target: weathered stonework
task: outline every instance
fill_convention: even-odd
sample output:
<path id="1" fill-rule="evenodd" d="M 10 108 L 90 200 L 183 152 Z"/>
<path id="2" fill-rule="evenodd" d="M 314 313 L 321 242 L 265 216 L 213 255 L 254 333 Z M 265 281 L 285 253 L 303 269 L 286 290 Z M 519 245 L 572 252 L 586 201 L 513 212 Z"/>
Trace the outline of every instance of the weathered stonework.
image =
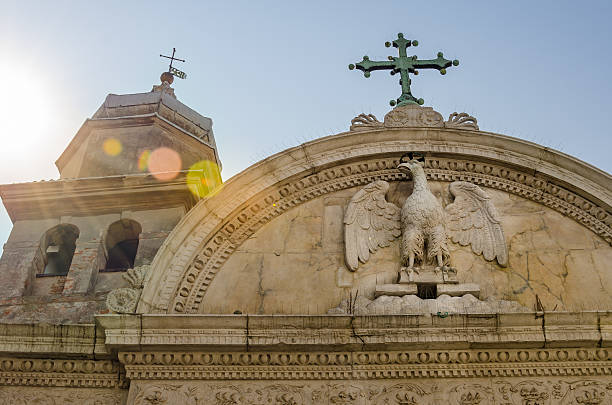
<path id="1" fill-rule="evenodd" d="M 533 393 L 532 388 L 552 401 L 544 404 L 560 403 L 575 404 L 577 399 L 593 395 L 611 400 L 609 376 L 612 371 L 610 314 L 590 312 L 577 314 L 531 313 L 519 314 L 427 316 L 253 316 L 241 315 L 184 317 L 179 315 L 105 316 L 98 319 L 106 333 L 106 345 L 119 351 L 118 358 L 131 382 L 128 403 L 144 404 L 167 403 L 258 403 L 354 403 L 367 404 L 404 403 L 406 393 L 419 404 L 462 403 L 460 399 L 479 398 L 483 404 L 520 404 Z M 138 347 L 138 350 L 121 351 L 121 347 Z"/>
<path id="2" fill-rule="evenodd" d="M 60 161 L 61 181 L 0 186 L 0 192 L 15 224 L 0 265 L 0 404 L 52 403 L 105 404 L 257 404 L 422 404 L 477 405 L 612 404 L 612 177 L 566 155 L 521 140 L 479 131 L 475 117 L 454 113 L 445 121 L 434 109 L 412 106 L 393 109 L 382 123 L 370 114 L 354 118 L 349 132 L 309 142 L 266 159 L 231 179 L 207 198 L 192 194 L 184 170 L 174 180 L 160 181 L 151 175 L 132 173 L 135 162 L 124 160 L 115 168 L 98 152 L 100 142 L 113 134 L 137 151 L 139 134 L 164 134 L 157 146 L 187 135 L 175 145 L 191 159 L 217 157 L 209 121 L 179 105 L 166 86 L 144 95 L 110 96 L 93 118 L 85 124 Z M 385 184 L 380 195 L 367 203 L 382 209 L 388 204 L 398 207 L 426 183 L 429 201 L 410 212 L 422 213 L 434 205 L 445 214 L 430 223 L 447 228 L 453 242 L 437 264 L 406 265 L 395 231 L 365 259 L 347 269 L 345 215 L 354 195 L 370 184 Z M 75 252 L 65 274 L 45 273 L 47 254 L 60 252 L 61 243 L 50 245 L 47 230 L 67 227 Z M 113 226 L 122 226 L 138 246 L 130 268 L 104 267 L 116 239 Z M 397 168 L 407 151 L 425 155 L 419 180 Z M 478 244 L 481 223 L 500 237 L 492 247 Z M 100 168 L 102 175 L 124 170 L 120 176 L 68 180 L 74 174 L 95 174 Z M 485 205 L 459 204 L 460 199 L 479 198 Z M 470 187 L 462 197 L 448 187 Z M 92 150 L 104 167 L 85 157 Z M 425 238 L 424 251 L 435 248 L 433 240 Z M 353 224 L 364 226 L 362 214 Z"/>

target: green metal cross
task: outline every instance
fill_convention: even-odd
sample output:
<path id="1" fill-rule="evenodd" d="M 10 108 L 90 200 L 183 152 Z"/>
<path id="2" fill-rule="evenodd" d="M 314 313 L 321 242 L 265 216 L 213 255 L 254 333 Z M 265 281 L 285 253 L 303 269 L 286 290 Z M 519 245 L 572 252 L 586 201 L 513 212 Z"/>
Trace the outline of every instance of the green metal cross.
<path id="1" fill-rule="evenodd" d="M 356 68 L 364 72 L 365 78 L 370 77 L 370 72 L 377 70 L 390 70 L 391 76 L 399 72 L 401 78 L 399 82 L 402 88 L 402 95 L 396 100 L 391 100 L 391 106 L 401 106 L 411 104 L 415 104 L 422 105 L 424 102 L 423 98 L 417 99 L 412 95 L 410 88 L 411 80 L 408 73 L 419 74 L 417 68 L 428 69 L 438 69 L 442 75 L 446 74 L 446 69 L 452 65 L 458 66 L 460 61 L 456 60 L 451 61 L 443 58 L 443 52 L 438 52 L 436 59 L 426 60 L 418 60 L 416 55 L 412 56 L 407 56 L 406 49 L 411 46 L 418 46 L 418 41 L 405 39 L 402 33 L 398 33 L 398 38 L 391 43 L 386 41 L 385 46 L 388 47 L 392 45 L 399 50 L 399 57 L 388 56 L 389 61 L 371 61 L 368 56 L 364 56 L 362 61 L 355 64 L 350 64 L 348 69 L 352 70 Z"/>

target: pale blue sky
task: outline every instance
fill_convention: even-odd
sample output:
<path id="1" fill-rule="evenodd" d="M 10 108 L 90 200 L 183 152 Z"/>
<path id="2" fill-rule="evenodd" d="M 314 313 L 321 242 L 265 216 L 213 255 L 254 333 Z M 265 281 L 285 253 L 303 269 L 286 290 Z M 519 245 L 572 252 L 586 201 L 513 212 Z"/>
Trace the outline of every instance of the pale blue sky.
<path id="1" fill-rule="evenodd" d="M 608 172 L 612 171 L 610 129 L 612 81 L 608 72 L 612 62 L 612 1 L 362 1 L 220 1 L 216 2 L 90 1 L 0 1 L 0 71 L 3 93 L 0 104 L 0 184 L 58 178 L 54 162 L 84 121 L 94 113 L 108 93 L 123 94 L 149 91 L 167 65 L 158 55 L 177 47 L 177 55 L 188 61 L 177 65 L 189 75 L 187 81 L 175 80 L 176 95 L 182 102 L 213 120 L 225 180 L 268 155 L 311 139 L 347 130 L 351 119 L 361 112 L 373 113 L 381 119 L 390 108 L 387 102 L 400 94 L 396 76 L 392 78 L 385 72 L 374 72 L 368 80 L 346 66 L 367 54 L 373 59 L 384 59 L 394 51 L 383 46 L 399 32 L 420 42 L 414 52 L 421 58 L 432 58 L 441 49 L 447 58 L 462 61 L 445 76 L 433 71 L 423 71 L 413 82 L 413 93 L 445 116 L 454 111 L 467 112 L 478 118 L 481 129 L 531 140 L 575 156 Z M 2 207 L 0 215 L 0 243 L 6 242 L 11 223 Z"/>

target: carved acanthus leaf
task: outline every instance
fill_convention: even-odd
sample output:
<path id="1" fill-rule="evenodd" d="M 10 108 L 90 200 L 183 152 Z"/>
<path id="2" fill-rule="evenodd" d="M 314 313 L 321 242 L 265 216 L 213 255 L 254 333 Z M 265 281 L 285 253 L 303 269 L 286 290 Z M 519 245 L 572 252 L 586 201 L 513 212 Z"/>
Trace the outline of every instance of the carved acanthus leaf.
<path id="1" fill-rule="evenodd" d="M 135 313 L 136 309 L 144 284 L 144 280 L 150 265 L 144 265 L 129 269 L 122 277 L 129 283 L 131 287 L 125 288 L 119 288 L 111 291 L 107 297 L 106 304 L 108 309 L 116 313 Z"/>
<path id="2" fill-rule="evenodd" d="M 355 117 L 351 121 L 350 131 L 364 131 L 372 129 L 381 128 L 384 126 L 373 114 L 366 114 L 362 113 Z"/>
<path id="3" fill-rule="evenodd" d="M 125 274 L 123 274 L 123 278 L 130 284 L 132 288 L 137 289 L 142 289 L 144 284 L 144 280 L 147 272 L 150 266 L 145 264 L 144 266 L 140 266 L 132 268 L 127 270 Z"/>
<path id="4" fill-rule="evenodd" d="M 475 117 L 471 116 L 466 113 L 459 113 L 455 112 L 450 115 L 448 120 L 444 122 L 444 127 L 447 128 L 461 129 L 476 130 L 480 130 L 477 124 L 477 120 Z"/>

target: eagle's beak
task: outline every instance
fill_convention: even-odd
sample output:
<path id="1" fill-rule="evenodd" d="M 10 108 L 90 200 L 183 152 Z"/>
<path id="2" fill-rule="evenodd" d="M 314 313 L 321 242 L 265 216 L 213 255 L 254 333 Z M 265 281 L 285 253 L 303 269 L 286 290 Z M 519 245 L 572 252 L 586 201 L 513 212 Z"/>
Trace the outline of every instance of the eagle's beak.
<path id="1" fill-rule="evenodd" d="M 409 165 L 406 163 L 400 163 L 397 168 L 402 172 L 409 175 L 411 174 L 411 170 Z"/>

